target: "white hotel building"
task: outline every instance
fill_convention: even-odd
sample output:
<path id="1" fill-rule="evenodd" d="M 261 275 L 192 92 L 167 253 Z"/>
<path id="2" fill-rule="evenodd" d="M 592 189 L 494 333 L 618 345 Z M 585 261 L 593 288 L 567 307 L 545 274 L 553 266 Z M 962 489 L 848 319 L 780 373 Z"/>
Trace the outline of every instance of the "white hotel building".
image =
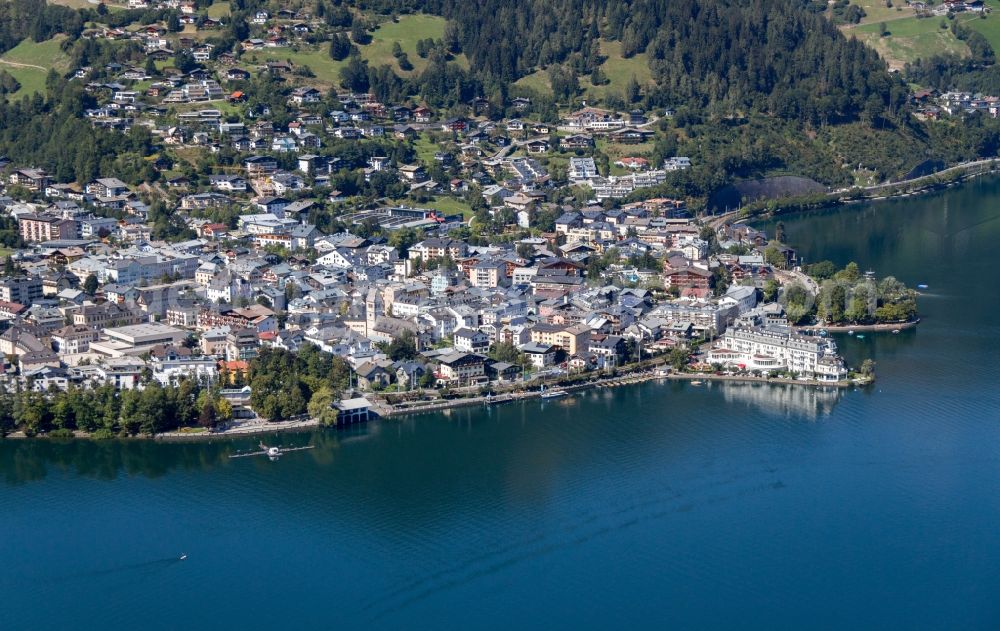
<path id="1" fill-rule="evenodd" d="M 708 355 L 708 362 L 753 371 L 787 370 L 803 376 L 823 381 L 838 381 L 846 378 L 847 370 L 842 358 L 838 355 L 835 343 L 827 338 L 796 334 L 790 327 L 773 326 L 748 328 L 740 327 L 728 329 Z"/>

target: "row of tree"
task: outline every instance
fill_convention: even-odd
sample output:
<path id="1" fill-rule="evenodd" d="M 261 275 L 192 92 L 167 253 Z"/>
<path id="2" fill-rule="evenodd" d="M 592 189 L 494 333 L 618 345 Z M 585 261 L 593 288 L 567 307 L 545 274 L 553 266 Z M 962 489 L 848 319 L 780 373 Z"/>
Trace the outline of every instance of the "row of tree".
<path id="1" fill-rule="evenodd" d="M 85 431 L 100 437 L 111 437 L 117 435 L 154 434 L 178 428 L 200 425 L 209 428 L 232 417 L 232 408 L 228 401 L 219 397 L 216 389 L 205 387 L 195 381 L 183 380 L 174 387 L 163 387 L 156 382 L 145 383 L 143 390 L 117 390 L 111 385 L 104 385 L 94 389 L 72 387 L 65 391 L 38 392 L 31 389 L 10 392 L 0 391 L 0 435 L 20 429 L 29 435 L 45 432 L 62 432 Z"/>

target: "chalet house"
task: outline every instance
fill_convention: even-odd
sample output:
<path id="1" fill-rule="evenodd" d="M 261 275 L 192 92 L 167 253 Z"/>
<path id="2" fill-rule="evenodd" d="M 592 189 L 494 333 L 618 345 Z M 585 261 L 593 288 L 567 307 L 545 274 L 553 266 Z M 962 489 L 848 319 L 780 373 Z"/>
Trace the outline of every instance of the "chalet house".
<path id="1" fill-rule="evenodd" d="M 11 173 L 9 177 L 10 184 L 18 186 L 22 186 L 33 191 L 43 191 L 50 182 L 52 180 L 45 171 L 40 169 L 19 169 Z"/>
<path id="2" fill-rule="evenodd" d="M 414 120 L 419 123 L 426 123 L 430 122 L 433 115 L 432 111 L 428 108 L 420 106 L 416 108 L 412 111 L 412 115 Z"/>
<path id="3" fill-rule="evenodd" d="M 467 128 L 467 122 L 461 118 L 448 118 L 440 124 L 443 131 L 464 132 Z"/>
<path id="4" fill-rule="evenodd" d="M 129 190 L 126 184 L 117 178 L 100 178 L 87 184 L 86 189 L 86 193 L 100 197 L 113 197 L 128 194 Z"/>
<path id="5" fill-rule="evenodd" d="M 594 141 L 592 137 L 584 134 L 575 134 L 562 139 L 560 143 L 560 147 L 567 149 L 591 149 L 594 145 Z"/>
<path id="6" fill-rule="evenodd" d="M 614 143 L 623 144 L 639 144 L 646 141 L 653 136 L 653 132 L 634 128 L 624 128 L 611 133 L 609 136 L 609 140 Z"/>
<path id="7" fill-rule="evenodd" d="M 709 270 L 690 265 L 678 268 L 668 268 L 664 273 L 664 284 L 665 288 L 669 289 L 673 287 L 677 287 L 681 289 L 691 287 L 703 289 L 710 289 L 713 275 Z"/>

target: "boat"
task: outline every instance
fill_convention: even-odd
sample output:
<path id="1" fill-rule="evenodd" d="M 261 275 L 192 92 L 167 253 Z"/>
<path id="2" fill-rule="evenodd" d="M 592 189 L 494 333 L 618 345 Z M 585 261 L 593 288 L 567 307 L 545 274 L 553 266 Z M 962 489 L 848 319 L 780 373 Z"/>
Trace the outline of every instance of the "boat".
<path id="1" fill-rule="evenodd" d="M 818 332 L 819 335 L 824 337 L 828 335 L 828 331 L 825 329 L 820 329 Z"/>
<path id="2" fill-rule="evenodd" d="M 848 331 L 848 335 L 854 335 L 855 333 L 853 329 L 852 329 Z"/>
<path id="3" fill-rule="evenodd" d="M 703 384 L 704 383 L 700 380 L 694 380 L 690 382 L 692 386 L 699 386 Z"/>
<path id="4" fill-rule="evenodd" d="M 655 376 L 661 378 L 668 377 L 670 373 L 671 372 L 667 369 L 659 369 L 655 372 Z"/>
<path id="5" fill-rule="evenodd" d="M 541 398 L 545 399 L 549 399 L 562 397 L 567 396 L 567 392 L 563 390 L 551 390 L 547 391 L 543 391 L 541 394 Z"/>
<path id="6" fill-rule="evenodd" d="M 893 329 L 892 332 L 894 334 L 899 334 L 901 332 L 900 329 Z"/>
<path id="7" fill-rule="evenodd" d="M 861 334 L 859 334 L 855 336 L 857 337 L 855 338 L 860 339 L 864 339 L 865 337 L 865 335 Z"/>
<path id="8" fill-rule="evenodd" d="M 182 561 L 187 559 L 187 555 L 186 553 L 182 553 L 178 559 Z"/>
<path id="9" fill-rule="evenodd" d="M 919 289 L 924 290 L 928 289 L 929 286 L 926 284 L 918 284 L 917 287 Z"/>

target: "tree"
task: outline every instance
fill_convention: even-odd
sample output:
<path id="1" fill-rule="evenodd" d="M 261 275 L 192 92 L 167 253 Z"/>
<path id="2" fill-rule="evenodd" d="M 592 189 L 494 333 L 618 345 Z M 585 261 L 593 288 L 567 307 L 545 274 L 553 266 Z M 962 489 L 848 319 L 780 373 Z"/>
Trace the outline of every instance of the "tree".
<path id="1" fill-rule="evenodd" d="M 83 289 L 85 293 L 91 296 L 95 295 L 99 286 L 99 282 L 95 274 L 90 274 L 85 278 Z"/>
<path id="2" fill-rule="evenodd" d="M 417 355 L 416 340 L 414 333 L 409 330 L 404 330 L 401 334 L 390 342 L 386 351 L 387 355 L 394 361 L 414 359 Z"/>
<path id="3" fill-rule="evenodd" d="M 331 38 L 329 49 L 329 54 L 332 59 L 336 61 L 341 61 L 348 58 L 352 51 L 352 45 L 350 40 L 344 33 L 337 33 Z"/>
<path id="4" fill-rule="evenodd" d="M 446 49 L 453 54 L 459 54 L 462 50 L 460 28 L 457 22 L 450 20 L 446 23 L 443 35 L 443 43 Z"/>
<path id="5" fill-rule="evenodd" d="M 497 361 L 511 363 L 515 364 L 520 362 L 521 354 L 515 345 L 509 342 L 500 342 L 493 345 L 489 351 L 489 357 Z"/>
<path id="6" fill-rule="evenodd" d="M 329 426 L 337 425 L 338 411 L 333 406 L 336 397 L 332 389 L 328 386 L 324 386 L 315 392 L 310 399 L 307 410 L 310 417 L 318 420 L 322 425 Z"/>
<path id="7" fill-rule="evenodd" d="M 633 75 L 626 85 L 625 94 L 625 99 L 629 104 L 638 102 L 641 96 L 639 83 L 634 75 Z"/>
<path id="8" fill-rule="evenodd" d="M 600 67 L 601 66 L 595 66 L 591 73 L 590 82 L 595 86 L 599 86 L 607 84 L 609 81 Z"/>
<path id="9" fill-rule="evenodd" d="M 355 20 L 351 28 L 351 38 L 354 43 L 358 45 L 368 45 L 371 41 L 371 36 L 368 32 L 364 23 L 360 20 Z"/>
<path id="10" fill-rule="evenodd" d="M 217 425 L 218 420 L 217 411 L 215 407 L 214 402 L 209 399 L 204 404 L 201 409 L 198 420 L 200 425 L 205 428 L 212 429 Z"/>
<path id="11" fill-rule="evenodd" d="M 773 279 L 769 279 L 765 284 L 763 290 L 763 302 L 767 303 L 774 302 L 777 298 L 780 286 L 777 281 Z"/>
<path id="12" fill-rule="evenodd" d="M 345 66 L 340 71 L 341 85 L 345 88 L 357 93 L 364 93 L 368 92 L 370 86 L 368 76 L 368 66 L 367 61 L 363 60 L 359 55 L 352 55 Z"/>
<path id="13" fill-rule="evenodd" d="M 691 354 L 689 350 L 685 347 L 677 346 L 672 349 L 669 355 L 669 361 L 674 370 L 681 371 L 685 369 L 689 363 Z"/>
<path id="14" fill-rule="evenodd" d="M 868 358 L 863 361 L 859 369 L 861 374 L 865 377 L 870 378 L 874 376 L 876 363 L 872 359 Z"/>

